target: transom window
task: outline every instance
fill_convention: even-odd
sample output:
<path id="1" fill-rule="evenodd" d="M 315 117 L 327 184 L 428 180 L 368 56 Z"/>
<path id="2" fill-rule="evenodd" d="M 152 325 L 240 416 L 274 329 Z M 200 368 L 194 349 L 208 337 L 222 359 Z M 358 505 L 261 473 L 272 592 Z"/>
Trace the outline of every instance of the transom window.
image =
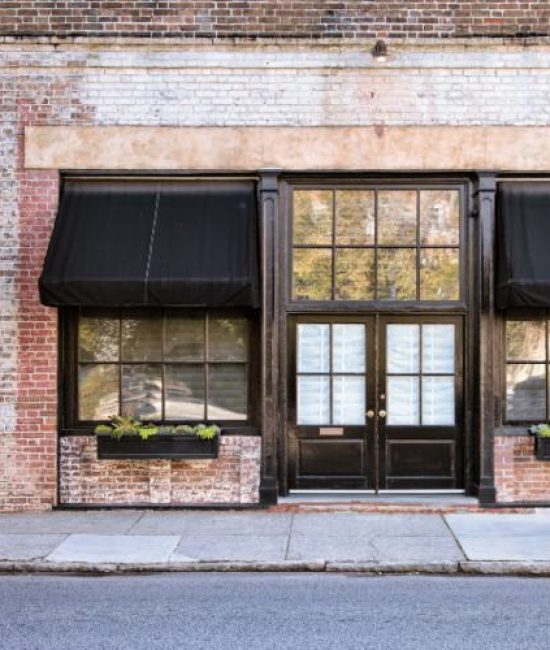
<path id="1" fill-rule="evenodd" d="M 418 301 L 454 301 L 459 299 L 460 198 L 458 189 L 294 189 L 293 194 L 292 260 L 292 299 L 306 301 L 353 301 L 357 300 Z"/>
<path id="2" fill-rule="evenodd" d="M 549 353 L 549 325 L 547 317 L 529 320 L 509 319 L 506 323 L 506 419 L 511 422 L 515 421 L 536 422 L 548 420 L 550 416 L 548 375 L 550 362 Z"/>
<path id="3" fill-rule="evenodd" d="M 100 310 L 81 310 L 77 324 L 77 384 L 76 388 L 77 418 L 80 422 L 104 420 L 117 413 L 152 421 L 209 421 L 248 420 L 248 391 L 249 325 L 246 317 L 198 311 L 194 312 L 173 309 L 164 311 Z"/>

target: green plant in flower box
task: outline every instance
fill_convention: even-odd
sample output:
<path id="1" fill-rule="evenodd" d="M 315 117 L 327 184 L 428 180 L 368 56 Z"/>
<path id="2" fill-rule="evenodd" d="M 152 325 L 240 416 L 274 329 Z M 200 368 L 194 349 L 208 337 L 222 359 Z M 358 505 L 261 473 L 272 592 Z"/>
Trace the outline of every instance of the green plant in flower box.
<path id="1" fill-rule="evenodd" d="M 112 438 L 119 440 L 126 436 L 139 436 L 143 441 L 159 434 L 159 427 L 151 423 L 144 423 L 134 419 L 130 416 L 121 416 L 115 415 L 110 418 L 110 424 L 107 425 L 103 424 L 96 426 L 94 430 L 96 434 L 110 434 Z"/>
<path id="2" fill-rule="evenodd" d="M 157 435 L 178 435 L 193 436 L 205 440 L 211 440 L 220 434 L 220 428 L 218 425 L 201 423 L 194 426 L 188 424 L 175 426 L 171 425 L 164 425 L 158 426 L 151 423 L 143 423 L 128 416 L 112 416 L 110 419 L 110 424 L 100 424 L 95 427 L 95 433 L 102 435 L 108 434 L 114 439 L 119 440 L 126 436 L 139 436 L 141 439 L 146 440 Z"/>
<path id="3" fill-rule="evenodd" d="M 220 434 L 220 426 L 213 424 L 207 424 L 201 423 L 194 426 L 188 425 L 180 425 L 176 428 L 176 432 L 183 435 L 193 435 L 201 439 L 207 440 L 211 440 Z"/>
<path id="4" fill-rule="evenodd" d="M 550 437 L 550 424 L 546 423 L 540 423 L 542 424 L 534 425 L 528 429 L 531 434 L 537 435 L 541 437 Z"/>

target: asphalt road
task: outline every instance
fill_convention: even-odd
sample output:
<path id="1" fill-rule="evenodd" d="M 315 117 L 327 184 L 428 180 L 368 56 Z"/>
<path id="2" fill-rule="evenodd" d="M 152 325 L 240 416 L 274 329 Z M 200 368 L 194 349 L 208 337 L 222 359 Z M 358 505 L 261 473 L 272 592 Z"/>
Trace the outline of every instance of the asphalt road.
<path id="1" fill-rule="evenodd" d="M 300 574 L 265 574 L 170 574 L 143 576 L 105 577 L 0 576 L 0 647 L 11 650 L 101 648 L 132 649 L 210 648 L 227 650 L 286 649 L 437 649 L 550 649 L 550 579 L 433 577 L 369 577 L 354 575 Z"/>

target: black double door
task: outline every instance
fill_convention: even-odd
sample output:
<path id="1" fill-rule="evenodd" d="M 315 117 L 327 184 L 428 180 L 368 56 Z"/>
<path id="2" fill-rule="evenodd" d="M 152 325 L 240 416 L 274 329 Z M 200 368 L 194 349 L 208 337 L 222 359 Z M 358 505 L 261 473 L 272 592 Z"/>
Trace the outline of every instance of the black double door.
<path id="1" fill-rule="evenodd" d="M 447 490 L 463 488 L 463 318 L 453 316 L 378 316 L 363 317 L 297 317 L 292 322 L 290 333 L 288 452 L 290 489 L 363 490 Z"/>

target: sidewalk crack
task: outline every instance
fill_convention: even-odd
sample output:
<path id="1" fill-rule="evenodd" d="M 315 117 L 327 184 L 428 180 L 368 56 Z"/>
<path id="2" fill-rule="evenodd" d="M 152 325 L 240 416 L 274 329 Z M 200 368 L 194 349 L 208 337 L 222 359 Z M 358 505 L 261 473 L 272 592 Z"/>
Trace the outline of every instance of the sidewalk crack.
<path id="1" fill-rule="evenodd" d="M 439 515 L 442 519 L 444 524 L 449 531 L 459 550 L 463 554 L 464 560 L 469 561 L 469 559 L 467 555 L 458 538 L 449 524 L 447 520 L 445 515 Z"/>
<path id="2" fill-rule="evenodd" d="M 290 548 L 290 543 L 291 541 L 295 514 L 291 512 L 291 517 L 289 530 L 287 544 L 286 546 L 284 559 L 288 561 L 288 556 Z"/>
<path id="3" fill-rule="evenodd" d="M 134 521 L 126 531 L 124 534 L 127 535 L 140 523 L 147 513 L 145 510 L 144 512 L 140 513 L 140 515 L 137 520 Z"/>

